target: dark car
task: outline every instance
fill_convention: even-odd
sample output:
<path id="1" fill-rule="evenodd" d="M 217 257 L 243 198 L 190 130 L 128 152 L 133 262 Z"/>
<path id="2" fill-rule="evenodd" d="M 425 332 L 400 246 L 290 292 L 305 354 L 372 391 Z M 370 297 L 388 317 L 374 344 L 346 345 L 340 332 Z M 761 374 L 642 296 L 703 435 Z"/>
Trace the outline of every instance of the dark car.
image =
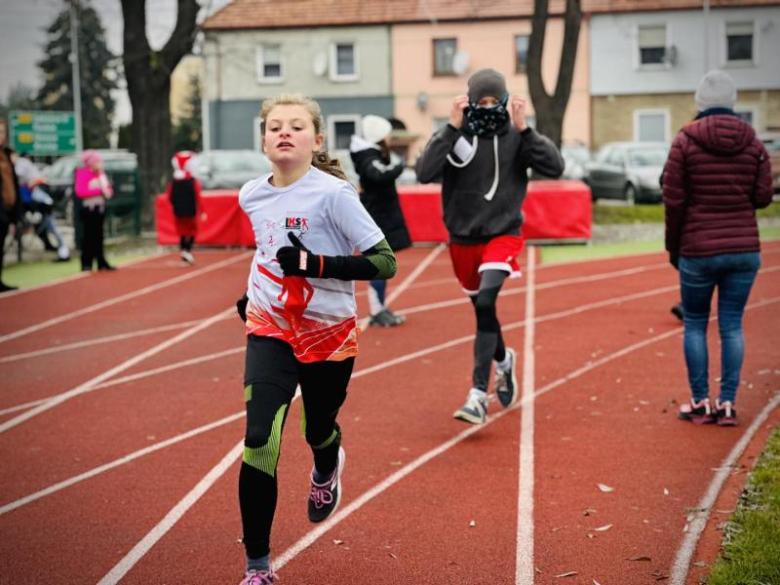
<path id="1" fill-rule="evenodd" d="M 668 155 L 669 144 L 656 142 L 614 142 L 603 145 L 593 162 L 586 164 L 586 175 L 583 179 L 591 188 L 593 200 L 602 199 L 612 199 L 623 200 L 630 205 L 639 202 L 661 202 L 662 196 L 660 177 Z"/>
<path id="2" fill-rule="evenodd" d="M 258 151 L 246 150 L 212 150 L 199 153 L 193 157 L 191 164 L 193 174 L 201 183 L 203 189 L 236 189 L 240 188 L 249 181 L 271 172 L 271 164 L 265 155 Z"/>

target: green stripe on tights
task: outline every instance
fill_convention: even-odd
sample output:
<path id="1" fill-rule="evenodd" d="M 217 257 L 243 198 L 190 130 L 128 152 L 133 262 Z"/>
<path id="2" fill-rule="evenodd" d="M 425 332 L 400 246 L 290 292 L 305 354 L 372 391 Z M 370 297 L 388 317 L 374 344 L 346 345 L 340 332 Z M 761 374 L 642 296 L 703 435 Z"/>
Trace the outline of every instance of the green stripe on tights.
<path id="1" fill-rule="evenodd" d="M 257 448 L 244 447 L 243 461 L 249 465 L 267 474 L 274 478 L 280 452 L 280 446 L 283 423 L 287 405 L 282 405 L 277 412 L 273 422 L 270 436 L 267 442 L 264 446 Z"/>

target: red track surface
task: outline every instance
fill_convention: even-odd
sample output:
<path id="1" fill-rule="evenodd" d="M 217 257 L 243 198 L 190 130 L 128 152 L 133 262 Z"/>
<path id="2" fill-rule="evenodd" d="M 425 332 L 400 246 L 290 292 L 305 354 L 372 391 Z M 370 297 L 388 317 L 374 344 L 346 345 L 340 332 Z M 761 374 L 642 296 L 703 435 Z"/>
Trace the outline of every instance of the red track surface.
<path id="1" fill-rule="evenodd" d="M 521 427 L 521 404 L 506 412 L 492 401 L 490 423 L 476 430 L 450 418 L 469 388 L 474 315 L 451 275 L 447 253 L 442 253 L 395 299 L 394 308 L 408 313 L 402 328 L 366 331 L 341 421 L 348 455 L 341 510 L 322 528 L 308 524 L 305 512 L 311 456 L 298 428 L 300 405 L 296 400 L 287 425 L 280 464 L 280 499 L 271 543 L 283 584 L 516 584 L 516 560 L 533 549 L 534 583 L 644 584 L 670 575 L 684 541 L 690 508 L 697 508 L 731 450 L 780 390 L 780 360 L 777 352 L 780 318 L 780 244 L 768 244 L 745 322 L 748 347 L 739 397 L 739 428 L 696 427 L 677 421 L 675 403 L 688 397 L 679 326 L 668 310 L 677 299 L 676 274 L 658 254 L 535 268 L 534 429 Z M 237 491 L 238 461 L 229 458 L 223 468 L 153 539 L 143 540 L 240 441 L 243 435 L 243 329 L 233 315 L 196 331 L 197 324 L 230 308 L 245 285 L 249 259 L 234 252 L 201 251 L 196 268 L 184 269 L 169 254 L 111 272 L 0 298 L 0 458 L 0 583 L 85 583 L 110 582 L 191 584 L 238 583 L 243 570 Z M 780 413 L 775 407 L 755 432 L 718 496 L 710 518 L 689 561 L 713 561 L 721 539 L 717 527 L 733 508 L 744 478 Z M 498 306 L 508 342 L 523 361 L 526 278 L 509 281 Z M 519 495 L 520 443 L 533 436 L 533 542 L 518 537 Z M 392 293 L 433 250 L 415 249 L 402 253 Z M 146 334 L 28 357 L 22 353 L 152 329 Z M 233 415 L 219 425 L 169 445 L 117 461 L 166 440 Z M 49 492 L 39 492 L 114 461 L 108 469 Z M 711 329 L 711 379 L 720 368 L 714 323 Z M 700 568 L 692 565 L 686 583 L 696 583 Z M 92 311 L 94 304 L 124 298 Z"/>

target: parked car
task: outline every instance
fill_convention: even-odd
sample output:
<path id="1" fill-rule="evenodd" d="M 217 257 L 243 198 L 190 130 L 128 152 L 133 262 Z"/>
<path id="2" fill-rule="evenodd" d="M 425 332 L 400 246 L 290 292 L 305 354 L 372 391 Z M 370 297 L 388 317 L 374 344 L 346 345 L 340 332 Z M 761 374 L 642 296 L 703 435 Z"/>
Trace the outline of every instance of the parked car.
<path id="1" fill-rule="evenodd" d="M 766 132 L 759 135 L 770 156 L 771 169 L 775 194 L 780 194 L 780 132 L 774 131 L 776 132 Z"/>
<path id="2" fill-rule="evenodd" d="M 668 155 L 669 144 L 659 142 L 613 142 L 605 145 L 600 149 L 594 161 L 585 165 L 586 173 L 584 179 L 591 188 L 593 200 L 602 199 L 621 199 L 630 204 L 641 202 L 660 202 L 662 198 L 660 179 L 662 171 Z"/>
<path id="3" fill-rule="evenodd" d="M 561 146 L 561 154 L 565 163 L 565 168 L 562 175 L 563 179 L 582 180 L 586 172 L 586 165 L 592 161 L 592 154 L 586 146 L 581 144 L 569 144 Z"/>
<path id="4" fill-rule="evenodd" d="M 211 150 L 199 153 L 193 157 L 191 164 L 193 175 L 200 180 L 203 189 L 237 189 L 241 187 L 247 182 L 271 171 L 271 163 L 262 152 L 248 150 Z"/>

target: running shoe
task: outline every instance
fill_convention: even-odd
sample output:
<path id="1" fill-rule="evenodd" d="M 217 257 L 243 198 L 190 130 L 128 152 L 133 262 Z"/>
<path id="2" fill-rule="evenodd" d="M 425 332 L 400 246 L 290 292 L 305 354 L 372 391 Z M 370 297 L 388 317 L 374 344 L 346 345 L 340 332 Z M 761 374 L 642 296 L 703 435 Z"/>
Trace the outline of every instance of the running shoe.
<path id="1" fill-rule="evenodd" d="M 393 327 L 403 324 L 405 321 L 405 317 L 396 315 L 388 309 L 384 309 L 370 317 L 369 324 L 370 326 Z"/>
<path id="2" fill-rule="evenodd" d="M 682 420 L 693 422 L 695 424 L 710 424 L 715 422 L 715 418 L 708 398 L 696 402 L 692 399 L 688 402 L 682 404 L 678 412 L 678 418 Z"/>
<path id="3" fill-rule="evenodd" d="M 511 406 L 516 400 L 518 387 L 516 373 L 516 352 L 512 349 L 507 347 L 506 352 L 509 362 L 508 370 L 502 371 L 497 366 L 494 386 L 499 402 L 505 407 Z"/>
<path id="4" fill-rule="evenodd" d="M 737 418 L 737 414 L 731 401 L 720 402 L 720 400 L 716 400 L 715 419 L 718 426 L 737 426 L 738 423 Z"/>
<path id="5" fill-rule="evenodd" d="M 453 414 L 453 418 L 474 424 L 481 424 L 485 423 L 487 415 L 487 396 L 486 392 L 476 389 L 471 389 L 463 406 Z"/>
<path id="6" fill-rule="evenodd" d="M 251 570 L 246 572 L 244 579 L 238 585 L 267 585 L 279 582 L 278 578 L 272 570 L 268 571 L 259 571 Z"/>
<path id="7" fill-rule="evenodd" d="M 683 308 L 682 303 L 678 303 L 674 305 L 673 305 L 671 309 L 671 313 L 680 321 L 682 322 L 684 318 Z"/>
<path id="8" fill-rule="evenodd" d="M 195 260 L 195 259 L 192 253 L 186 250 L 182 250 L 180 254 L 181 257 L 184 262 L 190 265 L 194 264 Z"/>
<path id="9" fill-rule="evenodd" d="M 322 522 L 334 513 L 338 507 L 341 497 L 342 492 L 340 479 L 345 463 L 345 451 L 340 446 L 338 454 L 338 463 L 336 468 L 332 474 L 323 483 L 317 483 L 314 479 L 314 468 L 312 469 L 311 480 L 311 489 L 308 504 L 308 517 L 311 522 L 316 523 Z"/>

